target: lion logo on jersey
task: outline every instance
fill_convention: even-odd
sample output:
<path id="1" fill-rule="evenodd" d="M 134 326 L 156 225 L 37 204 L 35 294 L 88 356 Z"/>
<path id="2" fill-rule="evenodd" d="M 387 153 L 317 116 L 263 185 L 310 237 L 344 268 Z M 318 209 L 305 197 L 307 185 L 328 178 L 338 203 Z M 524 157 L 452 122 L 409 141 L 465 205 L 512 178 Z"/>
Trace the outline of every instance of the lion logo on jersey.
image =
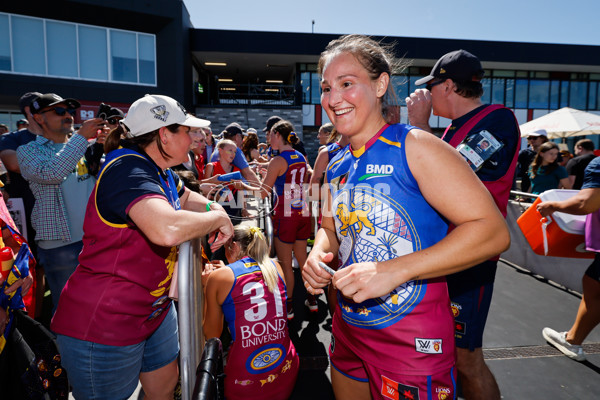
<path id="1" fill-rule="evenodd" d="M 357 208 L 353 202 L 351 202 L 351 211 L 346 204 L 342 203 L 338 204 L 336 211 L 336 215 L 342 224 L 339 231 L 341 235 L 346 236 L 350 227 L 355 225 L 355 231 L 358 235 L 362 230 L 364 226 L 369 229 L 368 235 L 375 236 L 375 231 L 373 223 L 369 220 L 369 214 L 374 206 L 370 203 L 366 202 L 359 203 Z"/>

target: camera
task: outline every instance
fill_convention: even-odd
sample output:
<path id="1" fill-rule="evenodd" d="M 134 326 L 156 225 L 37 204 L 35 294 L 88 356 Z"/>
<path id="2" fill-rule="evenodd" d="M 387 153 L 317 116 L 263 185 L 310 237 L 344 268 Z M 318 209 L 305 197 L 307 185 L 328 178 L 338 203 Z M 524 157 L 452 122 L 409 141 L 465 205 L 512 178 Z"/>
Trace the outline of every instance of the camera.
<path id="1" fill-rule="evenodd" d="M 102 103 L 101 103 L 98 109 L 98 111 L 96 117 L 96 118 L 100 118 L 104 120 L 106 120 L 109 114 L 112 107 L 109 105 Z"/>

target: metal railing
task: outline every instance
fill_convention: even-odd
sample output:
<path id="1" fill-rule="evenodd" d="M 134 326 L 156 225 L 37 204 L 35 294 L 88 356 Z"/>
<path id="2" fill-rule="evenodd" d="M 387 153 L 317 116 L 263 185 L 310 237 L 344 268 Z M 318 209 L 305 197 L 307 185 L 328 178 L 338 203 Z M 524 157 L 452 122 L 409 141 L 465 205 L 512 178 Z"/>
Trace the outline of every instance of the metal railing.
<path id="1" fill-rule="evenodd" d="M 270 257 L 274 257 L 273 232 L 273 226 L 271 216 L 271 197 L 269 196 L 259 200 L 259 211 L 258 226 L 263 230 L 268 246 L 270 250 Z"/>
<path id="2" fill-rule="evenodd" d="M 514 200 L 520 198 L 531 199 L 536 200 L 539 195 L 526 192 L 517 191 L 515 190 L 511 190 L 510 193 L 510 199 Z"/>
<path id="3" fill-rule="evenodd" d="M 201 239 L 198 238 L 180 245 L 178 267 L 178 318 L 180 342 L 180 368 L 182 400 L 191 400 L 196 377 L 196 368 L 200 362 L 204 344 L 204 338 L 202 326 L 203 308 L 203 290 L 201 280 L 202 265 L 201 248 Z"/>

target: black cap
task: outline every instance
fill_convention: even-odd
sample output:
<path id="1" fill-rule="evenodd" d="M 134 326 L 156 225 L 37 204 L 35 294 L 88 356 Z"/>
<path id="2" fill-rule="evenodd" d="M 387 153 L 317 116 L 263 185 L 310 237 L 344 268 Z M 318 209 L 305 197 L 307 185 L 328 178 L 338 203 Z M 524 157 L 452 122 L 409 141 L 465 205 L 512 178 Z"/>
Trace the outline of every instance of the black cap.
<path id="1" fill-rule="evenodd" d="M 30 106 L 32 114 L 39 113 L 42 109 L 58 104 L 65 103 L 68 107 L 77 108 L 81 106 L 77 100 L 70 98 L 64 99 L 58 95 L 53 93 L 47 93 L 40 96 L 32 101 Z"/>
<path id="2" fill-rule="evenodd" d="M 26 119 L 19 119 L 16 123 L 17 126 L 27 124 L 29 124 L 28 120 Z"/>
<path id="3" fill-rule="evenodd" d="M 107 120 L 108 118 L 117 117 L 124 118 L 125 116 L 123 112 L 123 111 L 118 108 L 114 107 L 111 107 L 111 108 L 107 115 Z"/>
<path id="4" fill-rule="evenodd" d="M 263 132 L 265 132 L 270 131 L 273 126 L 278 122 L 282 120 L 282 118 L 278 116 L 271 116 L 267 121 L 266 126 L 263 130 Z"/>
<path id="5" fill-rule="evenodd" d="M 416 81 L 415 85 L 423 85 L 436 78 L 444 80 L 449 79 L 459 82 L 480 81 L 483 76 L 484 71 L 478 58 L 467 51 L 461 49 L 443 55 L 435 64 L 429 75 Z"/>
<path id="6" fill-rule="evenodd" d="M 244 130 L 243 129 L 239 123 L 233 122 L 235 123 L 231 123 L 224 129 L 223 134 L 224 138 L 230 138 L 235 136 L 238 134 L 242 135 L 244 134 Z"/>
<path id="7" fill-rule="evenodd" d="M 26 116 L 24 108 L 30 106 L 33 100 L 37 99 L 40 96 L 42 96 L 42 94 L 38 92 L 28 92 L 24 94 L 23 94 L 19 100 L 18 104 L 22 114 Z"/>

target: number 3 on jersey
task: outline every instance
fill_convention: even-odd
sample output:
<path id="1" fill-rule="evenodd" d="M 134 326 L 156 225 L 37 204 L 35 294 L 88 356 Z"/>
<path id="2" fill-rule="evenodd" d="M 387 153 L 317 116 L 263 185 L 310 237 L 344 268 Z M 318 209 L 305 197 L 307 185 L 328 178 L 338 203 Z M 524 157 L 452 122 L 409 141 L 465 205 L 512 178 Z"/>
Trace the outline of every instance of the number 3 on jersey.
<path id="1" fill-rule="evenodd" d="M 265 299 L 265 288 L 263 282 L 250 282 L 243 286 L 243 296 L 251 296 L 250 301 L 253 306 L 249 309 L 245 310 L 244 315 L 245 319 L 250 322 L 255 322 L 264 319 L 267 315 L 267 302 Z M 276 309 L 276 317 L 283 317 L 283 303 L 280 292 L 278 287 L 276 287 L 273 293 L 275 307 Z M 269 295 L 272 292 L 266 291 Z"/>

